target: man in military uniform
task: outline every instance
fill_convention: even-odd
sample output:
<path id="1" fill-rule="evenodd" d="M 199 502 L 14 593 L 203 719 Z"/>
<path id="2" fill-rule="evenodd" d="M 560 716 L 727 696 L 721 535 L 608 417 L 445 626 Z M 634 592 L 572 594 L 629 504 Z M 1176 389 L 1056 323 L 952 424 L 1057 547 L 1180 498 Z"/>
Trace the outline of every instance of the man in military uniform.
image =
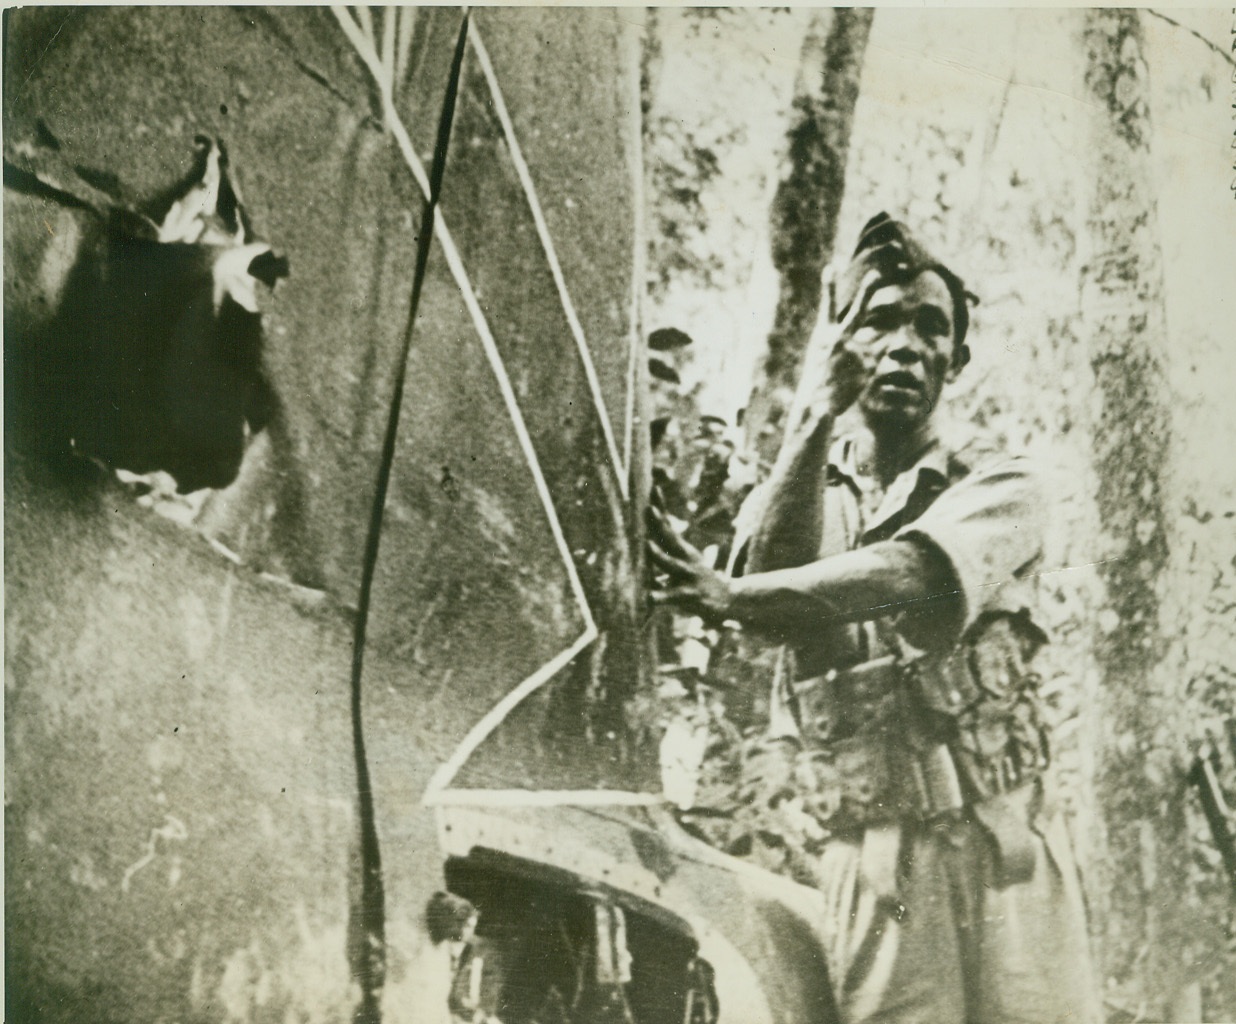
<path id="1" fill-rule="evenodd" d="M 731 621 L 784 645 L 771 700 L 768 742 L 784 770 L 784 789 L 808 822 L 805 859 L 829 909 L 821 928 L 842 1021 L 986 1024 L 1098 1020 L 1082 901 L 1067 837 L 1047 777 L 1048 746 L 1030 659 L 1046 638 L 1032 620 L 1032 583 L 1041 554 L 1045 507 L 1033 467 L 1025 458 L 971 459 L 939 439 L 934 414 L 943 388 L 967 363 L 968 294 L 959 277 L 931 256 L 902 225 L 881 214 L 866 225 L 849 266 L 831 289 L 830 308 L 813 337 L 783 447 L 767 481 L 749 501 L 750 537 L 738 540 L 733 573 L 718 573 L 655 512 L 650 515 L 650 556 L 664 579 L 653 599 L 716 623 Z M 837 419 L 853 408 L 854 432 L 835 431 Z"/>

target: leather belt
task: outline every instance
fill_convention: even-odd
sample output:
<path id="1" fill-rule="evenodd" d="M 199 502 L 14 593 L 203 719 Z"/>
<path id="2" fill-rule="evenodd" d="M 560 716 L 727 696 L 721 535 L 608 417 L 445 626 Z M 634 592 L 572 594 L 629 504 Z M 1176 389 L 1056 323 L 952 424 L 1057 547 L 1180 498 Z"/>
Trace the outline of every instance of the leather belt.
<path id="1" fill-rule="evenodd" d="M 872 717 L 890 702 L 921 696 L 903 688 L 912 687 L 913 679 L 896 656 L 888 655 L 797 682 L 794 688 L 801 739 L 806 746 L 822 750 L 866 744 L 890 744 L 889 728 L 876 727 L 864 735 L 864 726 L 873 726 Z M 908 774 L 901 806 L 912 806 L 920 818 L 928 820 L 953 813 L 992 797 L 1016 791 L 1039 776 L 1038 765 L 1019 764 L 1007 755 L 989 763 L 945 741 L 946 735 L 917 732 L 892 740 L 900 748 L 895 759 Z M 905 717 L 899 714 L 894 721 L 900 723 Z"/>

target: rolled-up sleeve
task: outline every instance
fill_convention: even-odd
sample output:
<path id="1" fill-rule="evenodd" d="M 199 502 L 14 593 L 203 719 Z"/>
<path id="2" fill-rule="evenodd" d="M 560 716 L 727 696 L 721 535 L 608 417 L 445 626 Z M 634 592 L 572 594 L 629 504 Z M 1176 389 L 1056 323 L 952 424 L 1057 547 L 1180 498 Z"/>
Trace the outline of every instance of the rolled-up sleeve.
<path id="1" fill-rule="evenodd" d="M 978 468 L 942 493 L 924 513 L 897 533 L 896 538 L 924 543 L 938 550 L 949 561 L 964 607 L 962 630 L 969 627 L 983 612 L 1016 609 L 1025 604 L 1026 584 L 1017 582 L 1031 574 L 1041 559 L 1045 526 L 1046 502 L 1041 480 L 1032 459 L 1016 457 Z"/>

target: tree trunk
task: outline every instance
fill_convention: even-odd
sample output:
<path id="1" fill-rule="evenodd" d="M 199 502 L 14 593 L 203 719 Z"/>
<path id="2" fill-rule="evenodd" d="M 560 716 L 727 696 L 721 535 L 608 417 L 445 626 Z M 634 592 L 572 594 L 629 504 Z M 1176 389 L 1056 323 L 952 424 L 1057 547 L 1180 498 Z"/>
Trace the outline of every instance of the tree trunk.
<path id="1" fill-rule="evenodd" d="M 1098 9 L 1084 15 L 1085 91 L 1094 111 L 1091 138 L 1095 183 L 1087 222 L 1093 250 L 1082 272 L 1082 312 L 1099 401 L 1092 437 L 1098 508 L 1107 546 L 1097 569 L 1106 594 L 1096 625 L 1095 648 L 1101 672 L 1101 717 L 1104 723 L 1096 792 L 1107 843 L 1098 907 L 1105 974 L 1118 985 L 1106 993 L 1125 1005 L 1146 1005 L 1149 1019 L 1169 1019 L 1167 1001 L 1184 981 L 1181 951 L 1188 946 L 1187 873 L 1178 869 L 1189 848 L 1177 760 L 1187 738 L 1177 735 L 1169 697 L 1175 663 L 1163 603 L 1170 556 L 1165 508 L 1169 485 L 1170 401 L 1161 361 L 1167 336 L 1157 207 L 1151 179 L 1148 86 L 1141 25 L 1137 11 Z"/>
<path id="2" fill-rule="evenodd" d="M 799 75 L 793 101 L 794 117 L 789 133 L 789 169 L 776 190 L 771 213 L 772 257 L 782 283 L 766 355 L 748 407 L 745 430 L 750 443 L 766 462 L 772 459 L 780 440 L 782 422 L 798 378 L 803 354 L 820 310 L 822 271 L 832 257 L 854 111 L 864 56 L 873 16 L 872 9 L 819 10 L 813 17 L 802 46 Z"/>

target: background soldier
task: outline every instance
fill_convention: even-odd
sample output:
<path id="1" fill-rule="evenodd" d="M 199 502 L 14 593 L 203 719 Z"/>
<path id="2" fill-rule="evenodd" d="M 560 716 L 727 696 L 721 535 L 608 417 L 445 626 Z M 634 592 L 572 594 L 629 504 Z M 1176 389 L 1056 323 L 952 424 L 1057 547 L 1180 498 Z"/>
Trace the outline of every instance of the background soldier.
<path id="1" fill-rule="evenodd" d="M 1030 659 L 1046 638 L 1031 617 L 1032 579 L 1041 554 L 1044 504 L 1032 466 L 1022 457 L 971 458 L 938 437 L 934 414 L 943 388 L 967 363 L 968 294 L 959 278 L 927 253 L 903 225 L 882 214 L 868 222 L 813 340 L 783 446 L 767 482 L 752 495 L 743 518 L 752 525 L 749 540 L 737 539 L 733 574 L 718 573 L 654 511 L 651 515 L 650 556 L 666 577 L 653 598 L 714 623 L 732 620 L 785 646 L 774 683 L 763 773 L 771 755 L 808 819 L 803 859 L 831 909 L 824 927 L 829 970 L 844 1021 L 920 1022 L 1093 1021 L 1098 1018 L 1081 897 L 1069 845 L 1047 778 L 1048 746 Z M 854 430 L 835 432 L 836 419 L 854 407 Z"/>

